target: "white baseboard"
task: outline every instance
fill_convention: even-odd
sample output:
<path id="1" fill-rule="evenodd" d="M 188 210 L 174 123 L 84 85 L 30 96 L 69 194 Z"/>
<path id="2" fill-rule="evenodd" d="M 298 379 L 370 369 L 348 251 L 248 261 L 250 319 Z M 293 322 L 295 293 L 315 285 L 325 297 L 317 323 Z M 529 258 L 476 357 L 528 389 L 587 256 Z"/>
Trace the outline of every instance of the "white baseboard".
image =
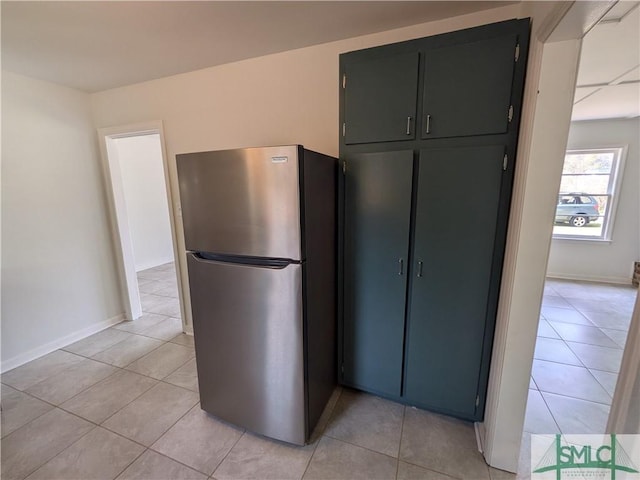
<path id="1" fill-rule="evenodd" d="M 561 273 L 547 272 L 547 278 L 581 281 L 604 283 L 619 284 L 631 286 L 632 282 L 631 278 L 623 277 L 609 277 L 601 276 L 579 275 L 567 274 Z"/>
<path id="2" fill-rule="evenodd" d="M 481 430 L 483 426 L 480 422 L 474 422 L 474 428 L 477 444 L 478 451 L 483 455 L 484 451 L 482 440 L 482 435 Z"/>
<path id="3" fill-rule="evenodd" d="M 6 360 L 0 364 L 0 372 L 4 373 L 47 354 L 71 344 L 123 321 L 125 318 L 124 314 L 120 314 L 104 321 L 93 324 L 87 327 L 41 346 L 35 348 Z"/>

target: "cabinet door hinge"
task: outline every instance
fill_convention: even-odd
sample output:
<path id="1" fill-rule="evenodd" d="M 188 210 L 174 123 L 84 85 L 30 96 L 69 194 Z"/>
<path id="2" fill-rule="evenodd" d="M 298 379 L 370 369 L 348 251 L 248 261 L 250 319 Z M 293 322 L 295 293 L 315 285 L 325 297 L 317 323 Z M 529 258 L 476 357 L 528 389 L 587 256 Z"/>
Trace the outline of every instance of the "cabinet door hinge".
<path id="1" fill-rule="evenodd" d="M 517 43 L 515 49 L 515 62 L 518 62 L 520 53 L 520 47 L 519 43 Z"/>
<path id="2" fill-rule="evenodd" d="M 345 89 L 346 87 L 346 83 L 347 79 L 346 78 L 346 74 L 343 74 L 342 81 L 342 88 Z"/>
<path id="3" fill-rule="evenodd" d="M 343 161 L 342 166 L 343 175 L 346 174 L 346 161 L 347 160 Z M 342 368 L 344 369 L 344 365 Z"/>
<path id="4" fill-rule="evenodd" d="M 346 133 L 346 123 L 343 123 L 342 128 L 342 136 L 344 137 Z"/>
<path id="5" fill-rule="evenodd" d="M 514 110 L 512 105 L 509 106 L 508 115 L 508 121 L 511 122 L 513 118 L 513 116 Z"/>
<path id="6" fill-rule="evenodd" d="M 475 406 L 478 407 L 480 402 L 480 399 L 478 394 L 476 397 Z"/>
<path id="7" fill-rule="evenodd" d="M 506 171 L 508 162 L 508 157 L 506 153 L 505 154 L 503 158 L 503 171 Z"/>

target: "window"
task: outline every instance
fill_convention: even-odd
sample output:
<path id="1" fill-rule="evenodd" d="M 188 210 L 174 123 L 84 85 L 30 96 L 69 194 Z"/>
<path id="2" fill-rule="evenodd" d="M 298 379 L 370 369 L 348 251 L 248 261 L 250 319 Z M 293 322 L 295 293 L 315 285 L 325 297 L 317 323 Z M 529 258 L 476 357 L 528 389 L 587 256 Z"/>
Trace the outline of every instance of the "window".
<path id="1" fill-rule="evenodd" d="M 555 216 L 555 223 L 553 231 L 554 238 L 605 240 L 610 240 L 611 232 L 622 168 L 621 164 L 624 148 L 603 148 L 601 149 L 577 150 L 567 151 L 564 163 Z"/>

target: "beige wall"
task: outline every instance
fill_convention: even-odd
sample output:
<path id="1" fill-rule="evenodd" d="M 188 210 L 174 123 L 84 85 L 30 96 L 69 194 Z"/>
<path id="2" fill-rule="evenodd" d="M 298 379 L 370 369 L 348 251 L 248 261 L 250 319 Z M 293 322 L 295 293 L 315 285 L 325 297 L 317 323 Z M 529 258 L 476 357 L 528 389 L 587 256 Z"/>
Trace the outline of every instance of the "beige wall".
<path id="1" fill-rule="evenodd" d="M 340 53 L 372 46 L 415 38 L 516 17 L 519 12 L 516 4 L 474 14 L 286 52 L 215 67 L 98 93 L 91 95 L 97 127 L 117 126 L 154 119 L 164 121 L 168 156 L 172 158 L 177 153 L 202 150 L 293 143 L 303 143 L 306 147 L 334 155 L 338 154 L 338 57 Z"/>
<path id="2" fill-rule="evenodd" d="M 175 156 L 179 153 L 240 147 L 299 143 L 310 149 L 338 156 L 339 53 L 446 32 L 518 17 L 519 5 L 510 5 L 501 8 L 453 18 L 256 58 L 97 93 L 91 96 L 96 127 L 105 128 L 158 120 L 163 121 L 172 201 L 170 208 L 176 220 L 177 250 L 185 251 L 180 217 Z M 183 258 L 177 257 L 178 265 L 185 289 L 188 282 Z M 187 312 L 185 328 L 190 331 L 190 319 Z"/>
<path id="3" fill-rule="evenodd" d="M 92 121 L 88 95 L 75 90 L 3 71 L 2 76 L 2 367 L 4 371 L 101 329 L 117 319 L 121 311 L 109 228 L 107 220 L 95 131 Z"/>

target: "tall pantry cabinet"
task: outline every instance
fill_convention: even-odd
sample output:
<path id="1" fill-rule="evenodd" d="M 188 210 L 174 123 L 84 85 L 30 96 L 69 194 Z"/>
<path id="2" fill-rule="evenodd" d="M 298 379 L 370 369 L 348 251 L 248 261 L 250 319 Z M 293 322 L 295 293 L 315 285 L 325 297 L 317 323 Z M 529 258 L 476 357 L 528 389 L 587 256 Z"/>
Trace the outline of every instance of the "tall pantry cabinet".
<path id="1" fill-rule="evenodd" d="M 339 378 L 343 384 L 412 405 L 472 420 L 482 420 L 505 244 L 529 36 L 529 19 L 510 21 L 343 54 L 340 58 L 340 156 L 343 163 L 342 196 L 342 268 L 343 272 Z"/>

